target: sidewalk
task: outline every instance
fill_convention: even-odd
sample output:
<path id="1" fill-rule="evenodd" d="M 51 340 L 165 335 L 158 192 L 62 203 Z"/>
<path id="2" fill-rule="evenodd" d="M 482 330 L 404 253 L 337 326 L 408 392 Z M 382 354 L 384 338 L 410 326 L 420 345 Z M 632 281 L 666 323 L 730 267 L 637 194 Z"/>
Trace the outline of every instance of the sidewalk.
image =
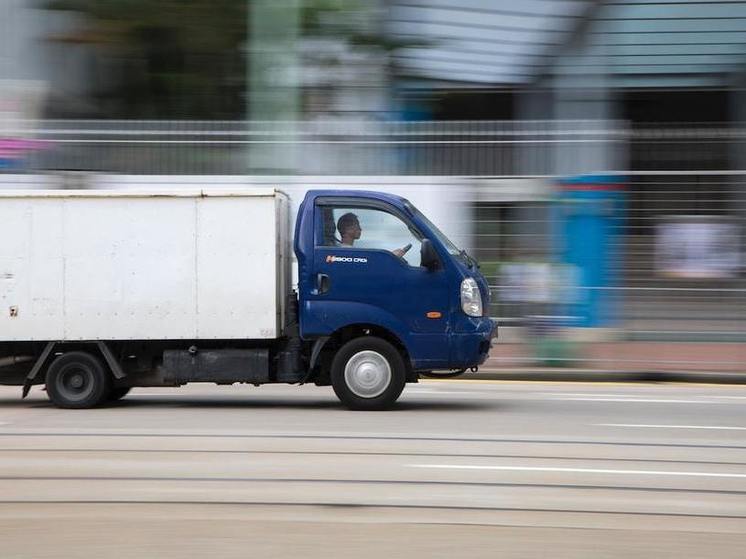
<path id="1" fill-rule="evenodd" d="M 644 372 L 584 369 L 533 368 L 511 369 L 480 368 L 477 373 L 467 372 L 456 378 L 460 380 L 491 381 L 530 381 L 553 382 L 605 382 L 609 383 L 650 382 L 670 382 L 720 384 L 746 384 L 746 373 L 694 371 L 662 371 Z"/>
<path id="2" fill-rule="evenodd" d="M 574 343 L 567 347 L 566 356 L 551 360 L 552 366 L 536 357 L 536 348 L 526 343 L 502 343 L 498 341 L 492 349 L 489 357 L 476 374 L 469 372 L 458 378 L 492 380 L 525 380 L 599 382 L 625 382 L 640 381 L 725 383 L 746 384 L 746 344 L 740 343 L 647 342 L 633 341 Z"/>

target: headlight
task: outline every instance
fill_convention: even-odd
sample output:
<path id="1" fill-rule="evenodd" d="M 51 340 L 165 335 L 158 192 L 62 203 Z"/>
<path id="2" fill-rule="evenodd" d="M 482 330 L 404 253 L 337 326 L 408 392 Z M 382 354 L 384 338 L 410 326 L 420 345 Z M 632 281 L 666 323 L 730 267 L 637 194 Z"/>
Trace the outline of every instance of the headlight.
<path id="1" fill-rule="evenodd" d="M 477 282 L 472 278 L 467 278 L 462 281 L 460 290 L 461 308 L 468 316 L 478 317 L 482 316 L 483 313 L 481 296 Z"/>

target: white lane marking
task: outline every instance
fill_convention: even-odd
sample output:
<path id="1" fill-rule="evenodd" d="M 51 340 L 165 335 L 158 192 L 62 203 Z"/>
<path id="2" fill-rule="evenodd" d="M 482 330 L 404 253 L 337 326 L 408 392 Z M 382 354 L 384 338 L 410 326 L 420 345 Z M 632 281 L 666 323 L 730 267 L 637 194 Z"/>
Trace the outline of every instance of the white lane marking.
<path id="1" fill-rule="evenodd" d="M 732 426 L 711 426 L 689 425 L 675 425 L 653 424 L 620 424 L 602 423 L 593 425 L 598 426 L 621 427 L 646 428 L 655 428 L 678 429 L 693 429 L 716 430 L 746 430 L 746 427 Z"/>
<path id="2" fill-rule="evenodd" d="M 462 469 L 485 470 L 516 471 L 549 472 L 578 473 L 618 474 L 629 475 L 644 475 L 677 476 L 731 478 L 746 478 L 746 474 L 698 472 L 663 471 L 645 470 L 627 470 L 605 469 L 575 468 L 549 467 L 498 466 L 431 464 L 410 464 L 409 467 L 437 469 Z"/>
<path id="3" fill-rule="evenodd" d="M 455 391 L 424 389 L 426 390 L 406 388 L 405 394 L 407 393 L 419 395 L 473 395 L 477 393 L 468 391 Z"/>
<path id="4" fill-rule="evenodd" d="M 590 397 L 586 398 L 568 397 L 558 397 L 552 399 L 558 401 L 588 401 L 611 402 L 623 402 L 646 403 L 675 403 L 698 404 L 728 404 L 728 402 L 715 402 L 704 400 L 692 400 L 670 399 L 633 398 L 600 398 Z"/>
<path id="5" fill-rule="evenodd" d="M 607 397 L 616 398 L 639 397 L 639 394 L 631 394 L 605 393 L 584 393 L 562 392 L 542 392 L 537 394 L 554 397 Z"/>
<path id="6" fill-rule="evenodd" d="M 623 400 L 643 399 L 647 400 L 649 398 L 643 398 L 640 393 L 632 394 L 604 393 L 583 393 L 561 392 L 544 392 L 539 394 L 556 398 L 567 398 L 571 397 L 590 398 L 616 398 Z M 705 398 L 723 399 L 742 400 L 746 400 L 746 396 L 726 396 L 707 394 L 701 396 Z M 681 401 L 677 400 L 668 399 L 664 401 Z"/>

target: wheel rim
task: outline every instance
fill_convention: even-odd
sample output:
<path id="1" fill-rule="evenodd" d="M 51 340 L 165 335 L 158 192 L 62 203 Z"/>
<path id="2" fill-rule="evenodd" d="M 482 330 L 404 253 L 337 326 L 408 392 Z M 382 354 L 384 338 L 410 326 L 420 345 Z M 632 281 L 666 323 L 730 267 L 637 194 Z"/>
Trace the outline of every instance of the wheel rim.
<path id="1" fill-rule="evenodd" d="M 349 389 L 356 395 L 363 398 L 374 398 L 381 395 L 391 383 L 392 373 L 387 359 L 378 352 L 367 350 L 354 354 L 347 362 L 344 373 L 345 381 Z"/>
<path id="2" fill-rule="evenodd" d="M 94 378 L 92 373 L 89 369 L 76 365 L 70 365 L 62 370 L 57 377 L 56 384 L 57 390 L 62 397 L 70 401 L 76 401 L 85 399 L 91 394 L 94 388 Z"/>

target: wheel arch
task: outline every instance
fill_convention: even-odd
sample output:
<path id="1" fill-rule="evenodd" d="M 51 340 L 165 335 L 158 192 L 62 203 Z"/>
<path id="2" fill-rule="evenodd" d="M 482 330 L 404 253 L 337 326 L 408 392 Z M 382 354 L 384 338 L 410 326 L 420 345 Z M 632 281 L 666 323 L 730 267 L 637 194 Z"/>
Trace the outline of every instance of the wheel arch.
<path id="1" fill-rule="evenodd" d="M 311 372 L 311 378 L 315 380 L 327 378 L 332 357 L 343 345 L 353 339 L 368 336 L 378 337 L 390 343 L 401 355 L 405 365 L 407 382 L 416 382 L 418 377 L 412 366 L 411 359 L 405 344 L 398 335 L 389 329 L 380 325 L 371 323 L 353 323 L 339 328 L 323 340 L 320 350 L 316 352 L 317 359 L 310 364 Z"/>

